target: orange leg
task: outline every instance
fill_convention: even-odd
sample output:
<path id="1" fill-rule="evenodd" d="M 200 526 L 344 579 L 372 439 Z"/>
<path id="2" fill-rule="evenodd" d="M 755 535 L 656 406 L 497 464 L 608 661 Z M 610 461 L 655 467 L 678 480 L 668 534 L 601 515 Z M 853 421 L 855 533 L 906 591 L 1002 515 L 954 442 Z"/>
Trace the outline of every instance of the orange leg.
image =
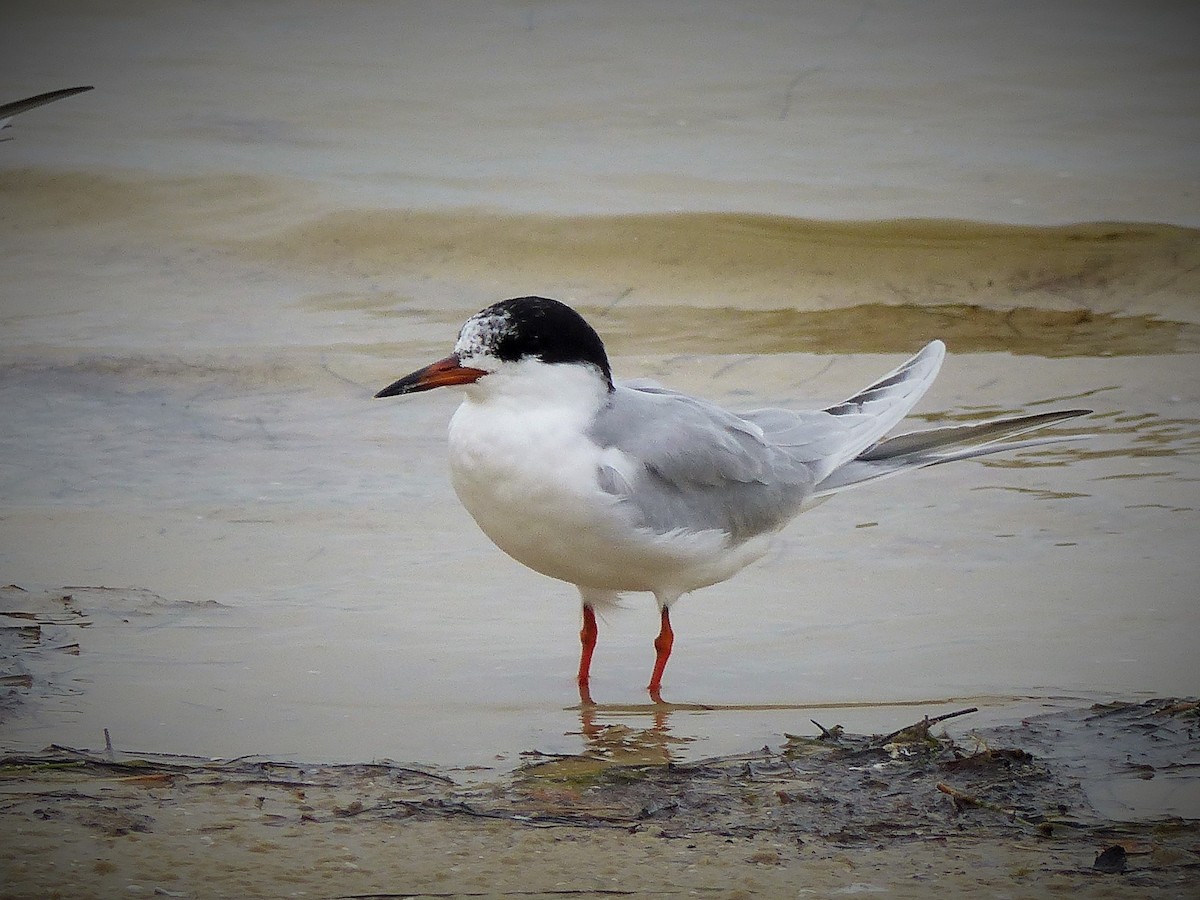
<path id="1" fill-rule="evenodd" d="M 591 605 L 583 604 L 583 625 L 580 632 L 581 652 L 577 680 L 581 703 L 585 705 L 593 705 L 589 689 L 590 667 L 593 654 L 597 640 L 598 630 L 594 611 Z"/>
<path id="2" fill-rule="evenodd" d="M 660 632 L 654 642 L 656 653 L 656 661 L 648 688 L 652 700 L 656 703 L 663 702 L 661 696 L 661 680 L 673 646 L 674 636 L 669 617 L 669 609 L 664 606 L 661 611 L 661 627 Z"/>

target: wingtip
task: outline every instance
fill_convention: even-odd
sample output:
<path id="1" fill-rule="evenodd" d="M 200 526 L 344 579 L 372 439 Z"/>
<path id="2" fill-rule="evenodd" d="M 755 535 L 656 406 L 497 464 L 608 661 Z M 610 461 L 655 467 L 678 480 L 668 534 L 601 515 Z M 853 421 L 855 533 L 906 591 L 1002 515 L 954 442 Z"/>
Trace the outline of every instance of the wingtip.
<path id="1" fill-rule="evenodd" d="M 940 359 L 945 357 L 947 350 L 945 343 L 940 339 L 935 338 L 927 343 L 921 352 L 922 355 L 935 356 Z"/>
<path id="2" fill-rule="evenodd" d="M 93 90 L 95 86 L 85 85 L 51 91 L 16 101 L 0 104 L 0 127 L 6 127 L 11 118 L 19 114 L 36 108 L 49 103 L 87 91 Z"/>
<path id="3" fill-rule="evenodd" d="M 941 367 L 946 357 L 946 346 L 941 339 L 933 339 L 926 344 L 905 366 L 925 366 L 931 369 L 934 377 Z"/>
<path id="4" fill-rule="evenodd" d="M 1054 417 L 1058 420 L 1066 420 L 1093 414 L 1095 411 L 1089 408 L 1071 408 L 1073 409 L 1056 410 L 1049 413 L 1040 414 L 1049 417 Z"/>

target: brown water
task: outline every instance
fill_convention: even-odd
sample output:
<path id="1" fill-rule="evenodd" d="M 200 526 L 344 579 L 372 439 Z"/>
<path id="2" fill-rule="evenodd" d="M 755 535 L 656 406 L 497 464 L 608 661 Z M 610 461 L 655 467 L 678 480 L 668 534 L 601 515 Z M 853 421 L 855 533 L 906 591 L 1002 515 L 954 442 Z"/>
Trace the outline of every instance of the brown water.
<path id="1" fill-rule="evenodd" d="M 946 17 L 864 8 L 701 7 L 684 26 L 665 6 L 518 5 L 481 8 L 470 22 L 433 6 L 294 5 L 287 20 L 254 3 L 224 10 L 119 3 L 103 15 L 25 7 L 13 19 L 34 37 L 7 55 L 14 98 L 80 80 L 98 90 L 19 117 L 0 151 L 0 236 L 5 284 L 0 315 L 0 583 L 144 588 L 181 607 L 148 605 L 106 592 L 75 592 L 103 616 L 80 640 L 81 654 L 46 656 L 60 693 L 32 691 L 3 724 L 6 746 L 98 745 L 105 727 L 124 749 L 509 765 L 524 748 L 578 750 L 582 725 L 572 706 L 578 611 L 574 592 L 509 562 L 479 534 L 448 486 L 443 440 L 452 394 L 375 403 L 373 390 L 447 351 L 463 317 L 500 297 L 541 292 L 577 304 L 607 338 L 619 376 L 652 378 L 738 407 L 835 402 L 934 336 L 946 338 L 952 355 L 916 418 L 936 422 L 1088 404 L 1097 414 L 1067 430 L 1095 436 L 1056 447 L 923 473 L 851 493 L 804 515 L 760 565 L 680 603 L 666 693 L 679 754 L 705 755 L 763 744 L 815 717 L 882 732 L 912 720 L 912 700 L 936 713 L 967 698 L 997 720 L 1078 697 L 1195 694 L 1198 481 L 1200 258 L 1196 211 L 1194 62 L 1166 13 L 1106 10 L 1065 49 L 1045 29 L 1085 18 L 1071 3 L 1010 18 L 1004 3 Z M 603 722 L 647 725 L 656 713 L 643 704 L 656 620 L 646 597 L 605 621 L 593 673 Z M 693 42 L 719 35 L 730 56 L 693 53 Z"/>

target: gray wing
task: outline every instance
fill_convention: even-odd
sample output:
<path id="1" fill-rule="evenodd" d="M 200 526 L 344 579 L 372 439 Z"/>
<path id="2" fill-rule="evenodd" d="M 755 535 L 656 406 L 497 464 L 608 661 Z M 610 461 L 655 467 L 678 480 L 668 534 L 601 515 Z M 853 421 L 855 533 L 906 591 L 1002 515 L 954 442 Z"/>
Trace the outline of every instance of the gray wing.
<path id="1" fill-rule="evenodd" d="M 817 482 L 809 466 L 775 446 L 757 424 L 706 402 L 664 389 L 617 386 L 592 428 L 591 435 L 602 447 L 618 449 L 632 466 L 602 465 L 597 474 L 602 489 L 628 505 L 639 525 L 656 532 L 721 530 L 736 543 L 778 528 L 796 513 Z"/>
<path id="2" fill-rule="evenodd" d="M 945 344 L 935 339 L 901 365 L 845 401 L 823 410 L 837 419 L 847 432 L 846 438 L 834 447 L 822 459 L 817 476 L 819 482 L 880 440 L 907 415 L 934 382 L 945 356 Z"/>
<path id="3" fill-rule="evenodd" d="M 722 530 L 736 543 L 778 528 L 798 513 L 818 482 L 872 445 L 905 416 L 934 379 L 944 354 L 944 346 L 936 340 L 901 366 L 846 401 L 824 410 L 798 411 L 763 409 L 736 415 L 704 401 L 661 388 L 618 386 L 595 422 L 590 435 L 603 447 L 619 450 L 632 465 L 632 471 L 602 464 L 598 476 L 601 488 L 630 506 L 641 525 L 656 532 Z"/>

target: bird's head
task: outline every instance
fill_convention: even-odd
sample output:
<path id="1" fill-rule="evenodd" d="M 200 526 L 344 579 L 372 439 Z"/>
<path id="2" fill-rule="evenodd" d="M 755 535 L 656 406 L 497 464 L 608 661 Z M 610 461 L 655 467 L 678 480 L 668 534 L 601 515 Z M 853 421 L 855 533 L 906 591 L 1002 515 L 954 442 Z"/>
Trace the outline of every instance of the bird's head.
<path id="1" fill-rule="evenodd" d="M 443 386 L 472 384 L 492 375 L 535 363 L 550 365 L 574 365 L 591 367 L 608 388 L 612 390 L 611 370 L 602 341 L 593 328 L 572 308 L 556 300 L 538 297 L 520 297 L 499 302 L 475 314 L 462 326 L 452 354 L 405 376 L 377 393 L 377 398 L 420 392 Z"/>

